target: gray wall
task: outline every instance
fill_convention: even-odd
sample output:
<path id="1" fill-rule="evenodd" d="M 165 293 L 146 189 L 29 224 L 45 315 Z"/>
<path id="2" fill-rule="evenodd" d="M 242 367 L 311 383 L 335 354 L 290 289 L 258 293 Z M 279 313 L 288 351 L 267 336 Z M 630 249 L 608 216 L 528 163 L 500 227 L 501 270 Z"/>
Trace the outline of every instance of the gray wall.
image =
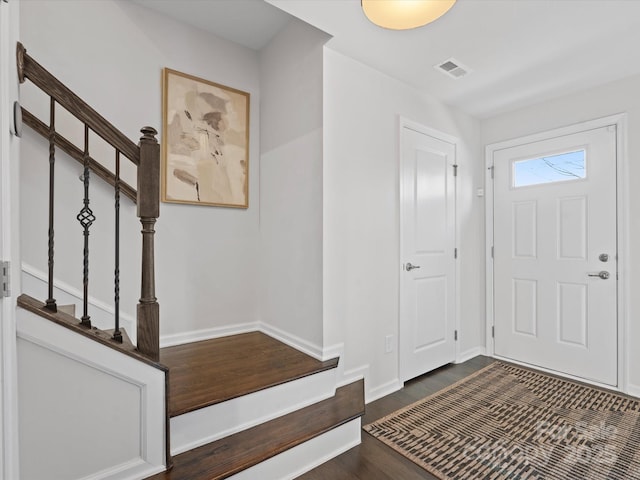
<path id="1" fill-rule="evenodd" d="M 258 318 L 258 292 L 259 150 L 259 66 L 257 52 L 175 21 L 129 2 L 106 1 L 94 2 L 32 0 L 21 2 L 22 40 L 31 55 L 127 135 L 137 141 L 140 127 L 150 125 L 161 131 L 161 70 L 168 67 L 251 93 L 250 179 L 249 210 L 162 203 L 157 227 L 156 266 L 157 293 L 161 311 L 161 334 L 165 336 L 256 322 Z M 22 156 L 22 224 L 23 262 L 46 272 L 46 167 L 48 154 L 46 142 L 27 131 Z M 80 167 L 63 158 L 58 175 L 57 255 L 68 262 L 57 262 L 56 277 L 77 288 L 81 287 L 81 231 L 74 214 L 64 217 L 63 212 L 78 212 L 81 206 Z M 112 190 L 96 180 L 92 187 L 92 207 L 98 217 L 91 236 L 91 294 L 107 304 L 112 304 L 113 247 L 110 241 L 113 229 Z M 122 303 L 123 312 L 135 318 L 135 305 L 139 296 L 140 225 L 135 218 L 135 205 L 123 199 Z M 46 121 L 48 102 L 27 86 L 23 87 L 23 103 Z M 81 127 L 66 121 L 61 113 L 58 120 L 76 142 L 82 142 Z M 104 160 L 108 166 L 113 162 L 111 155 Z M 99 150 L 99 141 L 91 142 Z"/>
<path id="2" fill-rule="evenodd" d="M 322 109 L 323 87 L 323 46 L 329 37 L 318 30 L 294 18 L 261 52 L 260 63 L 262 102 L 261 108 L 261 166 L 260 179 L 261 191 L 260 238 L 261 280 L 260 315 L 263 322 L 278 331 L 283 332 L 314 353 L 322 352 L 322 227 L 323 114 Z"/>

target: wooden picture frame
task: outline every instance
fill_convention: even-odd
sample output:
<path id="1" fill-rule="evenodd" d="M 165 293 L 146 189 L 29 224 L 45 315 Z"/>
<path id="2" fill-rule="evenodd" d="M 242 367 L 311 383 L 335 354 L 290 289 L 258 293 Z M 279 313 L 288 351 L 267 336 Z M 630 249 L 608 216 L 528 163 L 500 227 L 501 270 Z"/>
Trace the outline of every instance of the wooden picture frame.
<path id="1" fill-rule="evenodd" d="M 162 202 L 248 208 L 249 142 L 249 116 L 250 94 L 239 90 L 167 68 L 163 69 L 163 124 L 162 147 Z"/>

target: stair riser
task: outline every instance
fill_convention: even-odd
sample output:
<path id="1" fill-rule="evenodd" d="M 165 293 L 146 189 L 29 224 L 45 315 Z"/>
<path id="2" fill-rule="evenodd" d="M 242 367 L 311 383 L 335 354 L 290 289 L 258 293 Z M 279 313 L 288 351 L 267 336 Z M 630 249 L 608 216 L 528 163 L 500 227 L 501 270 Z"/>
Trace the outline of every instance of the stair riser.
<path id="1" fill-rule="evenodd" d="M 292 480 L 361 443 L 361 419 L 357 418 L 310 440 L 228 478 L 228 480 Z"/>
<path id="2" fill-rule="evenodd" d="M 328 398 L 332 397 L 335 393 L 336 377 L 335 368 L 267 389 L 171 418 L 171 454 L 175 455 L 252 427 Z"/>

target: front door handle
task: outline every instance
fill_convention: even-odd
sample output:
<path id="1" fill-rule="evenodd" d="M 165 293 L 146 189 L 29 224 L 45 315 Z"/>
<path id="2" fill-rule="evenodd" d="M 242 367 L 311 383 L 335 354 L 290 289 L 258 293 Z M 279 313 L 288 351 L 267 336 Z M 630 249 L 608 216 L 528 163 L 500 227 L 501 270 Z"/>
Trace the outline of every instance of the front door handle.
<path id="1" fill-rule="evenodd" d="M 410 271 L 414 269 L 418 269 L 422 267 L 415 265 L 413 265 L 409 262 L 408 261 L 405 267 L 407 271 Z"/>
<path id="2" fill-rule="evenodd" d="M 599 271 L 601 272 L 593 273 L 588 273 L 588 276 L 593 277 L 598 277 L 604 280 L 609 279 L 610 275 L 610 273 L 606 271 Z"/>

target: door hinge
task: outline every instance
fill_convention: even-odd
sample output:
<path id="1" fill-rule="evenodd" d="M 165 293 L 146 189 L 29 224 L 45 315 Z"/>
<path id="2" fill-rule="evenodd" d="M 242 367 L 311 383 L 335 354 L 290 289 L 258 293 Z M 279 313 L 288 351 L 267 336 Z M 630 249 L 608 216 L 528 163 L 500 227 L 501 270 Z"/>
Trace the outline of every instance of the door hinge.
<path id="1" fill-rule="evenodd" d="M 456 248 L 454 248 L 454 259 L 457 259 L 458 257 L 458 249 Z"/>
<path id="2" fill-rule="evenodd" d="M 455 164 L 453 166 L 453 173 L 454 177 L 457 177 L 458 171 L 458 166 L 459 165 Z"/>
<path id="3" fill-rule="evenodd" d="M 454 341 L 457 341 L 458 339 L 458 332 L 456 329 L 454 332 Z"/>
<path id="4" fill-rule="evenodd" d="M 490 170 L 491 179 L 494 179 L 494 166 L 491 166 L 487 168 Z"/>
<path id="5" fill-rule="evenodd" d="M 491 246 L 491 257 L 493 260 L 494 256 L 494 246 Z"/>
<path id="6" fill-rule="evenodd" d="M 495 326 L 492 326 L 491 332 L 492 338 L 495 338 Z"/>
<path id="7" fill-rule="evenodd" d="M 7 261 L 2 261 L 0 264 L 0 287 L 1 289 L 0 293 L 0 297 L 10 297 L 10 263 Z"/>

